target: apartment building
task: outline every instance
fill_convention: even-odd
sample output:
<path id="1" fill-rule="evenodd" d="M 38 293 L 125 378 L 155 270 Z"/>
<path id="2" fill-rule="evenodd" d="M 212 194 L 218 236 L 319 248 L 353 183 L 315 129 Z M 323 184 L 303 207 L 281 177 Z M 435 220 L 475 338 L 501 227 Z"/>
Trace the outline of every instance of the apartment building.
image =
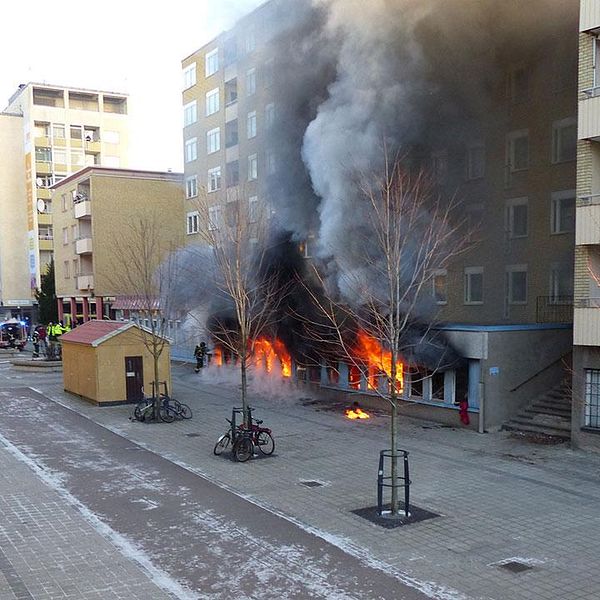
<path id="1" fill-rule="evenodd" d="M 268 55 L 266 43 L 274 32 L 274 14 L 277 2 L 269 2 L 241 19 L 234 29 L 224 33 L 182 61 L 183 77 L 183 105 L 184 127 L 183 132 L 186 209 L 186 230 L 188 243 L 196 243 L 199 224 L 198 195 L 206 196 L 209 206 L 209 218 L 216 227 L 225 216 L 228 203 L 236 201 L 240 196 L 252 206 L 266 193 L 265 175 L 273 168 L 273 157 L 266 144 L 266 131 L 273 124 L 275 107 L 271 95 L 273 71 L 273 57 Z"/>
<path id="2" fill-rule="evenodd" d="M 4 306 L 17 303 L 29 307 L 24 311 L 31 313 L 32 293 L 40 284 L 40 277 L 52 258 L 54 233 L 50 187 L 88 165 L 103 165 L 113 167 L 127 167 L 129 159 L 128 100 L 126 94 L 34 83 L 20 85 L 10 99 L 0 126 L 0 143 L 3 149 L 0 167 L 4 187 L 10 186 L 11 192 L 2 194 L 3 216 L 15 223 L 11 236 L 0 236 L 0 265 L 5 256 L 15 255 L 11 269 L 2 269 L 5 276 L 14 279 L 15 291 L 3 286 L 1 293 Z"/>
<path id="3" fill-rule="evenodd" d="M 575 3 L 564 8 L 564 17 L 548 24 L 553 42 L 541 52 L 534 43 L 501 48 L 494 66 L 496 78 L 485 109 L 456 135 L 455 123 L 438 123 L 432 114 L 428 137 L 414 147 L 414 156 L 431 171 L 442 193 L 460 198 L 469 226 L 473 247 L 436 276 L 431 292 L 441 323 L 439 329 L 465 360 L 466 367 L 441 373 L 405 375 L 405 396 L 413 403 L 410 414 L 425 414 L 433 407 L 455 423 L 456 401 L 466 397 L 480 430 L 497 428 L 527 402 L 563 379 L 572 349 L 573 267 L 575 224 L 577 121 L 577 7 Z M 187 240 L 193 243 L 200 225 L 194 199 L 204 188 L 210 201 L 210 221 L 217 227 L 238 185 L 249 203 L 269 193 L 265 180 L 277 166 L 266 134 L 276 112 L 277 61 L 270 45 L 262 43 L 273 34 L 273 16 L 279 6 L 271 1 L 242 19 L 237 25 L 182 61 L 184 84 L 183 96 Z"/>
<path id="4" fill-rule="evenodd" d="M 572 440 L 578 446 L 600 449 L 600 342 L 600 71 L 600 0 L 581 0 L 579 31 L 578 143 L 575 260 L 573 379 Z"/>
<path id="5" fill-rule="evenodd" d="M 133 318 L 139 311 L 160 306 L 145 307 L 143 300 L 149 298 L 142 288 L 150 282 L 139 269 L 147 267 L 151 270 L 170 252 L 183 245 L 183 230 L 184 212 L 182 187 L 183 175 L 179 173 L 145 171 L 89 166 L 53 185 L 50 189 L 54 209 L 53 220 L 57 235 L 54 245 L 56 290 L 59 318 L 69 323 L 106 318 Z M 151 240 L 144 240 L 144 236 L 151 236 Z"/>

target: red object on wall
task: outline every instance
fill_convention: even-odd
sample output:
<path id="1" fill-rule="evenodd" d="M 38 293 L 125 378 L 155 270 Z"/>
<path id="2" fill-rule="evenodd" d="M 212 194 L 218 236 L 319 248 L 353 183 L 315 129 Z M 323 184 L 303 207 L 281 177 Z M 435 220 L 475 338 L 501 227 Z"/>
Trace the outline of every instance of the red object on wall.
<path id="1" fill-rule="evenodd" d="M 468 413 L 468 403 L 465 399 L 459 403 L 459 414 L 461 422 L 466 425 L 469 425 L 470 421 Z"/>

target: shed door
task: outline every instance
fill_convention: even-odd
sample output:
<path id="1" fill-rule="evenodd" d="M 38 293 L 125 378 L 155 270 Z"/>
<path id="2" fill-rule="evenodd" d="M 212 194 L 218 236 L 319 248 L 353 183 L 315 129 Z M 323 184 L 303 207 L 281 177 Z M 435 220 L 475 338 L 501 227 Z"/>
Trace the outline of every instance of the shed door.
<path id="1" fill-rule="evenodd" d="M 130 402 L 137 402 L 143 398 L 143 360 L 142 356 L 131 356 L 129 357 L 125 357 L 126 392 L 126 399 Z"/>

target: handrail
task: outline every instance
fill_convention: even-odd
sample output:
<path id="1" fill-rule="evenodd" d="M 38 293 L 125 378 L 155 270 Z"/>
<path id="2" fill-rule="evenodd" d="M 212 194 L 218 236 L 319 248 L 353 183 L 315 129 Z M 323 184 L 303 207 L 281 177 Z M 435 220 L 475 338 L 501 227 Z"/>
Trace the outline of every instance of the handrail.
<path id="1" fill-rule="evenodd" d="M 572 352 L 570 351 L 564 354 L 550 363 L 522 382 L 510 390 L 510 392 L 514 392 L 544 372 L 558 363 L 558 362 L 563 361 L 564 358 Z"/>

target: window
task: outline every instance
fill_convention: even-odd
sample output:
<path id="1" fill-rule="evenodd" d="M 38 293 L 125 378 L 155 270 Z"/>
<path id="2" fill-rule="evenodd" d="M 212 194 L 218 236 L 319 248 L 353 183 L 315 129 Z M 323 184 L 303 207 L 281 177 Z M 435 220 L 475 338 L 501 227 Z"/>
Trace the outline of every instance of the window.
<path id="1" fill-rule="evenodd" d="M 256 153 L 252 155 L 248 156 L 248 181 L 255 180 L 258 178 L 257 167 L 258 162 Z"/>
<path id="2" fill-rule="evenodd" d="M 464 271 L 464 304 L 483 304 L 483 267 L 466 267 Z"/>
<path id="3" fill-rule="evenodd" d="M 197 159 L 197 138 L 192 138 L 185 141 L 185 162 L 189 162 L 193 161 Z"/>
<path id="4" fill-rule="evenodd" d="M 199 229 L 199 211 L 187 212 L 187 235 L 198 233 Z"/>
<path id="5" fill-rule="evenodd" d="M 232 147 L 238 144 L 238 122 L 236 118 L 235 120 L 227 122 L 225 126 L 225 136 L 226 138 L 225 142 L 226 148 Z"/>
<path id="6" fill-rule="evenodd" d="M 35 158 L 36 162 L 51 162 L 52 158 L 52 152 L 51 148 L 45 147 L 35 147 Z"/>
<path id="7" fill-rule="evenodd" d="M 118 131 L 115 131 L 107 130 L 102 132 L 102 140 L 107 143 L 114 144 L 119 144 L 120 140 L 120 135 Z"/>
<path id="8" fill-rule="evenodd" d="M 433 294 L 436 304 L 447 304 L 447 273 L 446 269 L 440 269 L 435 272 L 433 279 Z"/>
<path id="9" fill-rule="evenodd" d="M 207 132 L 206 137 L 207 135 L 207 153 L 211 154 L 220 150 L 220 128 L 216 128 Z"/>
<path id="10" fill-rule="evenodd" d="M 219 90 L 220 89 L 216 88 L 206 93 L 206 116 L 209 116 L 219 111 Z"/>
<path id="11" fill-rule="evenodd" d="M 66 165 L 67 163 L 67 155 L 66 150 L 62 149 L 55 148 L 53 151 L 53 162 L 56 164 L 62 165 Z"/>
<path id="12" fill-rule="evenodd" d="M 252 68 L 247 71 L 246 76 L 246 96 L 250 96 L 256 93 L 256 68 Z"/>
<path id="13" fill-rule="evenodd" d="M 551 265 L 550 276 L 550 295 L 551 301 L 555 303 L 567 301 L 572 299 L 573 295 L 574 280 L 573 265 L 572 263 L 559 263 Z"/>
<path id="14" fill-rule="evenodd" d="M 85 162 L 85 159 L 83 150 L 77 149 L 72 148 L 70 153 L 71 163 L 72 167 L 77 166 L 84 166 Z"/>
<path id="15" fill-rule="evenodd" d="M 248 199 L 248 217 L 250 222 L 253 223 L 257 221 L 258 213 L 257 214 L 258 208 L 258 196 L 250 196 Z"/>
<path id="16" fill-rule="evenodd" d="M 64 273 L 64 277 L 65 279 L 69 279 L 70 277 L 70 272 L 69 274 L 70 268 L 70 264 L 69 260 L 65 260 L 63 263 Z"/>
<path id="17" fill-rule="evenodd" d="M 529 137 L 528 130 L 520 130 L 508 134 L 506 140 L 506 164 L 511 172 L 529 169 Z"/>
<path id="18" fill-rule="evenodd" d="M 184 127 L 192 124 L 197 121 L 197 104 L 196 100 L 184 105 Z"/>
<path id="19" fill-rule="evenodd" d="M 272 86 L 274 79 L 274 58 L 270 58 L 265 62 L 263 71 L 264 75 L 264 84 L 266 88 Z"/>
<path id="20" fill-rule="evenodd" d="M 434 179 L 438 182 L 443 182 L 447 176 L 448 170 L 448 157 L 446 151 L 438 151 L 440 152 L 433 153 L 431 158 L 432 164 L 432 174 Z"/>
<path id="21" fill-rule="evenodd" d="M 221 225 L 221 205 L 213 205 L 215 206 L 210 206 L 208 210 L 209 215 L 208 230 L 218 230 Z"/>
<path id="22" fill-rule="evenodd" d="M 275 119 L 275 103 L 270 103 L 265 106 L 265 124 L 267 128 L 271 128 L 273 126 Z"/>
<path id="23" fill-rule="evenodd" d="M 268 175 L 272 175 L 276 173 L 277 167 L 277 162 L 275 152 L 271 150 L 267 150 L 265 156 L 266 170 Z"/>
<path id="24" fill-rule="evenodd" d="M 475 242 L 483 240 L 483 234 L 485 230 L 483 226 L 484 208 L 482 203 L 476 203 L 465 206 L 465 223 L 466 235 L 469 241 Z"/>
<path id="25" fill-rule="evenodd" d="M 593 53 L 592 57 L 593 67 L 593 87 L 595 88 L 600 86 L 600 42 L 596 36 L 594 36 L 593 41 Z"/>
<path id="26" fill-rule="evenodd" d="M 61 197 L 61 204 L 62 212 L 65 212 L 67 209 L 68 204 L 67 200 L 67 196 L 66 194 L 62 194 Z"/>
<path id="27" fill-rule="evenodd" d="M 208 77 L 212 75 L 218 71 L 219 67 L 218 52 L 218 47 L 205 55 L 205 76 Z"/>
<path id="28" fill-rule="evenodd" d="M 63 227 L 62 229 L 62 233 L 63 245 L 67 245 L 69 242 L 68 228 L 67 227 Z"/>
<path id="29" fill-rule="evenodd" d="M 528 198 L 518 198 L 507 202 L 506 211 L 506 227 L 507 237 L 510 239 L 527 237 L 528 233 Z"/>
<path id="30" fill-rule="evenodd" d="M 235 186 L 239 184 L 239 161 L 235 160 L 226 164 L 226 186 L 231 187 Z"/>
<path id="31" fill-rule="evenodd" d="M 198 196 L 197 181 L 197 176 L 186 177 L 186 198 L 192 198 Z"/>
<path id="32" fill-rule="evenodd" d="M 75 224 L 71 226 L 71 238 L 74 243 L 77 239 L 79 239 L 78 225 L 76 224 Z M 88 236 L 84 236 L 82 237 L 86 237 Z"/>
<path id="33" fill-rule="evenodd" d="M 577 144 L 577 125 L 575 117 L 558 121 L 553 123 L 552 136 L 552 163 L 558 163 L 576 160 Z"/>
<path id="34" fill-rule="evenodd" d="M 248 139 L 254 138 L 257 134 L 257 130 L 256 111 L 248 112 L 247 119 L 247 135 Z"/>
<path id="35" fill-rule="evenodd" d="M 466 166 L 465 175 L 467 180 L 472 180 L 484 177 L 485 173 L 485 148 L 483 144 L 478 144 L 467 147 L 466 154 L 466 161 L 465 159 Z"/>
<path id="36" fill-rule="evenodd" d="M 225 88 L 224 86 L 225 94 L 225 105 L 227 106 L 232 104 L 237 101 L 237 77 L 225 82 Z"/>
<path id="37" fill-rule="evenodd" d="M 586 427 L 600 428 L 600 370 L 596 369 L 585 369 L 585 404 L 584 423 Z"/>
<path id="38" fill-rule="evenodd" d="M 220 189 L 221 185 L 221 166 L 208 170 L 208 192 L 214 192 Z"/>
<path id="39" fill-rule="evenodd" d="M 568 191 L 555 192 L 551 194 L 551 234 L 559 234 L 573 232 L 575 225 L 575 190 L 566 190 Z"/>
<path id="40" fill-rule="evenodd" d="M 72 125 L 70 127 L 70 138 L 73 139 L 78 140 L 82 140 L 83 138 L 83 130 L 82 126 Z"/>
<path id="41" fill-rule="evenodd" d="M 34 137 L 49 137 L 51 129 L 50 128 L 50 123 L 46 122 L 40 122 L 36 121 L 34 124 Z"/>
<path id="42" fill-rule="evenodd" d="M 196 64 L 195 62 L 184 68 L 183 73 L 183 86 L 184 90 L 190 88 L 196 84 Z"/>
<path id="43" fill-rule="evenodd" d="M 520 102 L 527 100 L 529 91 L 529 76 L 527 68 L 523 66 L 519 66 L 512 69 L 507 73 L 506 86 L 506 95 L 509 100 L 514 103 Z"/>
<path id="44" fill-rule="evenodd" d="M 237 41 L 238 40 L 234 37 L 225 40 L 223 47 L 224 65 L 226 67 L 236 62 L 238 54 Z"/>
<path id="45" fill-rule="evenodd" d="M 254 29 L 249 29 L 246 34 L 245 45 L 245 50 L 248 54 L 254 51 L 256 47 L 256 37 Z"/>
<path id="46" fill-rule="evenodd" d="M 513 266 L 508 266 L 506 272 L 506 296 L 509 304 L 527 304 L 527 265 L 515 265 Z"/>
<path id="47" fill-rule="evenodd" d="M 77 277 L 79 274 L 79 259 L 77 258 L 72 260 L 72 265 L 73 269 L 72 274 L 73 272 L 73 277 Z"/>
<path id="48" fill-rule="evenodd" d="M 65 137 L 65 125 L 63 124 L 53 124 L 52 127 L 52 135 L 54 139 L 64 139 Z"/>

